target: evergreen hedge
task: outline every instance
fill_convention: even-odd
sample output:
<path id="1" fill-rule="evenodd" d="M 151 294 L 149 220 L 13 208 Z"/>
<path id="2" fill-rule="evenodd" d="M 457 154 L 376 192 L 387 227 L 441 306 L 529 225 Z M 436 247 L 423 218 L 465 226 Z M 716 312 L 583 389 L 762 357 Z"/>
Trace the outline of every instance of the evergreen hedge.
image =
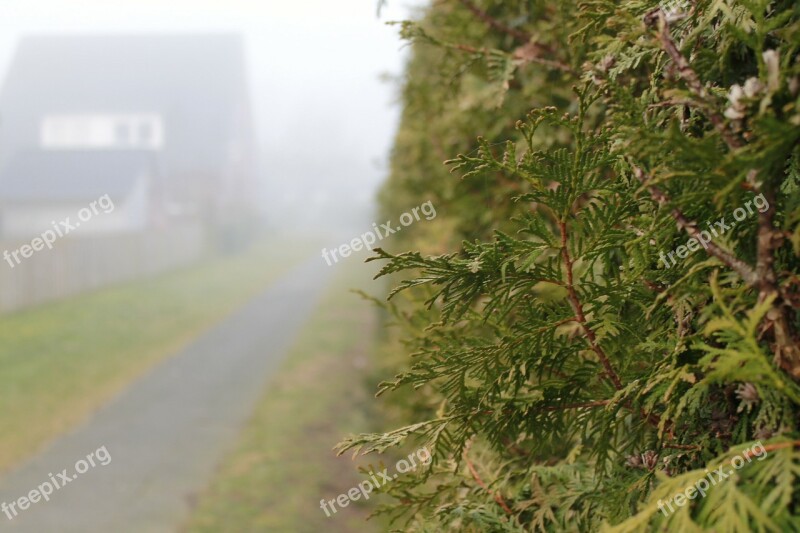
<path id="1" fill-rule="evenodd" d="M 395 516 L 397 528 L 410 531 L 800 531 L 800 433 L 798 429 L 800 362 L 800 5 L 794 0 L 674 0 L 660 4 L 650 0 L 436 0 L 415 20 L 399 25 L 414 47 L 402 88 L 403 115 L 381 204 L 387 218 L 430 199 L 440 213 L 435 222 L 410 228 L 386 246 L 419 250 L 396 254 L 379 248 L 374 258 L 397 287 L 386 305 L 395 326 L 385 342 L 397 377 L 380 385 L 390 397 L 392 420 L 409 425 L 388 432 L 351 437 L 340 445 L 340 451 L 379 452 L 413 439 L 426 443 L 435 458 L 425 475 L 400 479 L 388 487 L 396 502 L 382 510 Z M 689 491 L 702 478 L 716 480 L 702 495 Z M 707 477 L 721 465 L 729 476 Z"/>

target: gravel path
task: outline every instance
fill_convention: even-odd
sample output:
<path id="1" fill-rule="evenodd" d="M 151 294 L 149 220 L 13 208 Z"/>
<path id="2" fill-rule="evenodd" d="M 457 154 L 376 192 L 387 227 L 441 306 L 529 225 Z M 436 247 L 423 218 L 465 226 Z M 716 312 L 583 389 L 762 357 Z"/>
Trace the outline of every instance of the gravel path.
<path id="1" fill-rule="evenodd" d="M 0 511 L 0 531 L 43 533 L 173 532 L 189 513 L 193 495 L 207 485 L 219 460 L 235 445 L 239 433 L 263 391 L 269 373 L 280 362 L 320 296 L 331 270 L 316 258 L 304 264 L 151 371 L 96 414 L 85 425 L 59 439 L 33 459 L 0 480 L 0 502 L 12 503 L 50 479 L 51 472 L 55 478 L 66 468 L 68 477 L 75 475 L 76 462 L 105 446 L 112 460 L 104 467 L 98 463 L 107 461 L 103 453 L 96 454 L 95 466 L 52 493 L 49 502 L 40 501 L 10 520 Z"/>

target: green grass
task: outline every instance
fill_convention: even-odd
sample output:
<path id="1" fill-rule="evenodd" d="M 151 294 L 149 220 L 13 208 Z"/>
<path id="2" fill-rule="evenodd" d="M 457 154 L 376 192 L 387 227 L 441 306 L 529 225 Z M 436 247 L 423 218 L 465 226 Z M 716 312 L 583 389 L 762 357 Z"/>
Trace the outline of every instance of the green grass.
<path id="1" fill-rule="evenodd" d="M 133 380 L 164 358 L 174 353 L 203 330 L 236 308 L 305 256 L 296 246 L 263 243 L 240 255 L 213 259 L 202 264 L 156 277 L 79 296 L 0 318 L 0 471 L 32 454 L 50 440 L 79 423 Z"/>
<path id="2" fill-rule="evenodd" d="M 237 447 L 223 462 L 210 486 L 200 497 L 194 514 L 184 529 L 189 532 L 277 532 L 308 533 L 353 531 L 368 533 L 379 530 L 377 524 L 365 520 L 375 500 L 355 502 L 328 518 L 320 508 L 320 499 L 332 499 L 362 481 L 356 465 L 349 456 L 336 458 L 331 448 L 347 433 L 369 430 L 369 406 L 373 403 L 366 379 L 376 331 L 376 314 L 372 305 L 348 291 L 360 279 L 369 279 L 369 273 L 356 265 L 348 265 L 346 278 L 340 277 L 304 330 L 282 366 L 273 376 L 263 399 L 245 430 Z"/>

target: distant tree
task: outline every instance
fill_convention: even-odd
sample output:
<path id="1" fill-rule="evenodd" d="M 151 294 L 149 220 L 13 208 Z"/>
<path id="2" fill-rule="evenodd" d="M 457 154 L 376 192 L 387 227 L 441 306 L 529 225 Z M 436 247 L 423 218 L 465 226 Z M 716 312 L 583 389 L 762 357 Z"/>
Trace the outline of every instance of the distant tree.
<path id="1" fill-rule="evenodd" d="M 342 451 L 378 452 L 415 438 L 428 443 L 435 461 L 425 476 L 403 478 L 387 487 L 397 503 L 386 508 L 409 531 L 800 531 L 800 434 L 797 429 L 800 397 L 800 5 L 796 1 L 708 0 L 658 3 L 646 0 L 457 0 L 433 3 L 420 21 L 402 23 L 402 35 L 414 43 L 403 90 L 404 111 L 382 204 L 387 217 L 430 198 L 440 213 L 434 224 L 414 228 L 391 243 L 423 250 L 397 254 L 379 249 L 375 258 L 386 262 L 381 272 L 399 284 L 387 305 L 399 328 L 386 341 L 404 369 L 379 391 L 393 391 L 410 425 L 389 432 L 351 437 L 339 446 Z M 730 475 L 690 498 L 673 498 L 722 465 Z"/>

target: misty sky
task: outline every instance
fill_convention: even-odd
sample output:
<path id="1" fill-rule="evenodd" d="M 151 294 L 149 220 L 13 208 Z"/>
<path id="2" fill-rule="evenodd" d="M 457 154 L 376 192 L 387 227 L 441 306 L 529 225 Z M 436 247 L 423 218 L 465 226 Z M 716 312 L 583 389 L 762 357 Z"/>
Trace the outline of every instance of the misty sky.
<path id="1" fill-rule="evenodd" d="M 261 171 L 269 180 L 268 197 L 285 201 L 302 196 L 319 206 L 352 201 L 354 206 L 369 202 L 377 185 L 385 176 L 384 166 L 399 112 L 395 87 L 378 79 L 382 73 L 400 74 L 406 50 L 395 29 L 384 22 L 407 18 L 419 0 L 393 1 L 377 16 L 377 0 L 28 0 L 0 0 L 0 73 L 4 76 L 18 37 L 31 33 L 117 32 L 236 31 L 244 34 L 248 51 L 249 71 L 259 144 L 263 154 Z"/>

